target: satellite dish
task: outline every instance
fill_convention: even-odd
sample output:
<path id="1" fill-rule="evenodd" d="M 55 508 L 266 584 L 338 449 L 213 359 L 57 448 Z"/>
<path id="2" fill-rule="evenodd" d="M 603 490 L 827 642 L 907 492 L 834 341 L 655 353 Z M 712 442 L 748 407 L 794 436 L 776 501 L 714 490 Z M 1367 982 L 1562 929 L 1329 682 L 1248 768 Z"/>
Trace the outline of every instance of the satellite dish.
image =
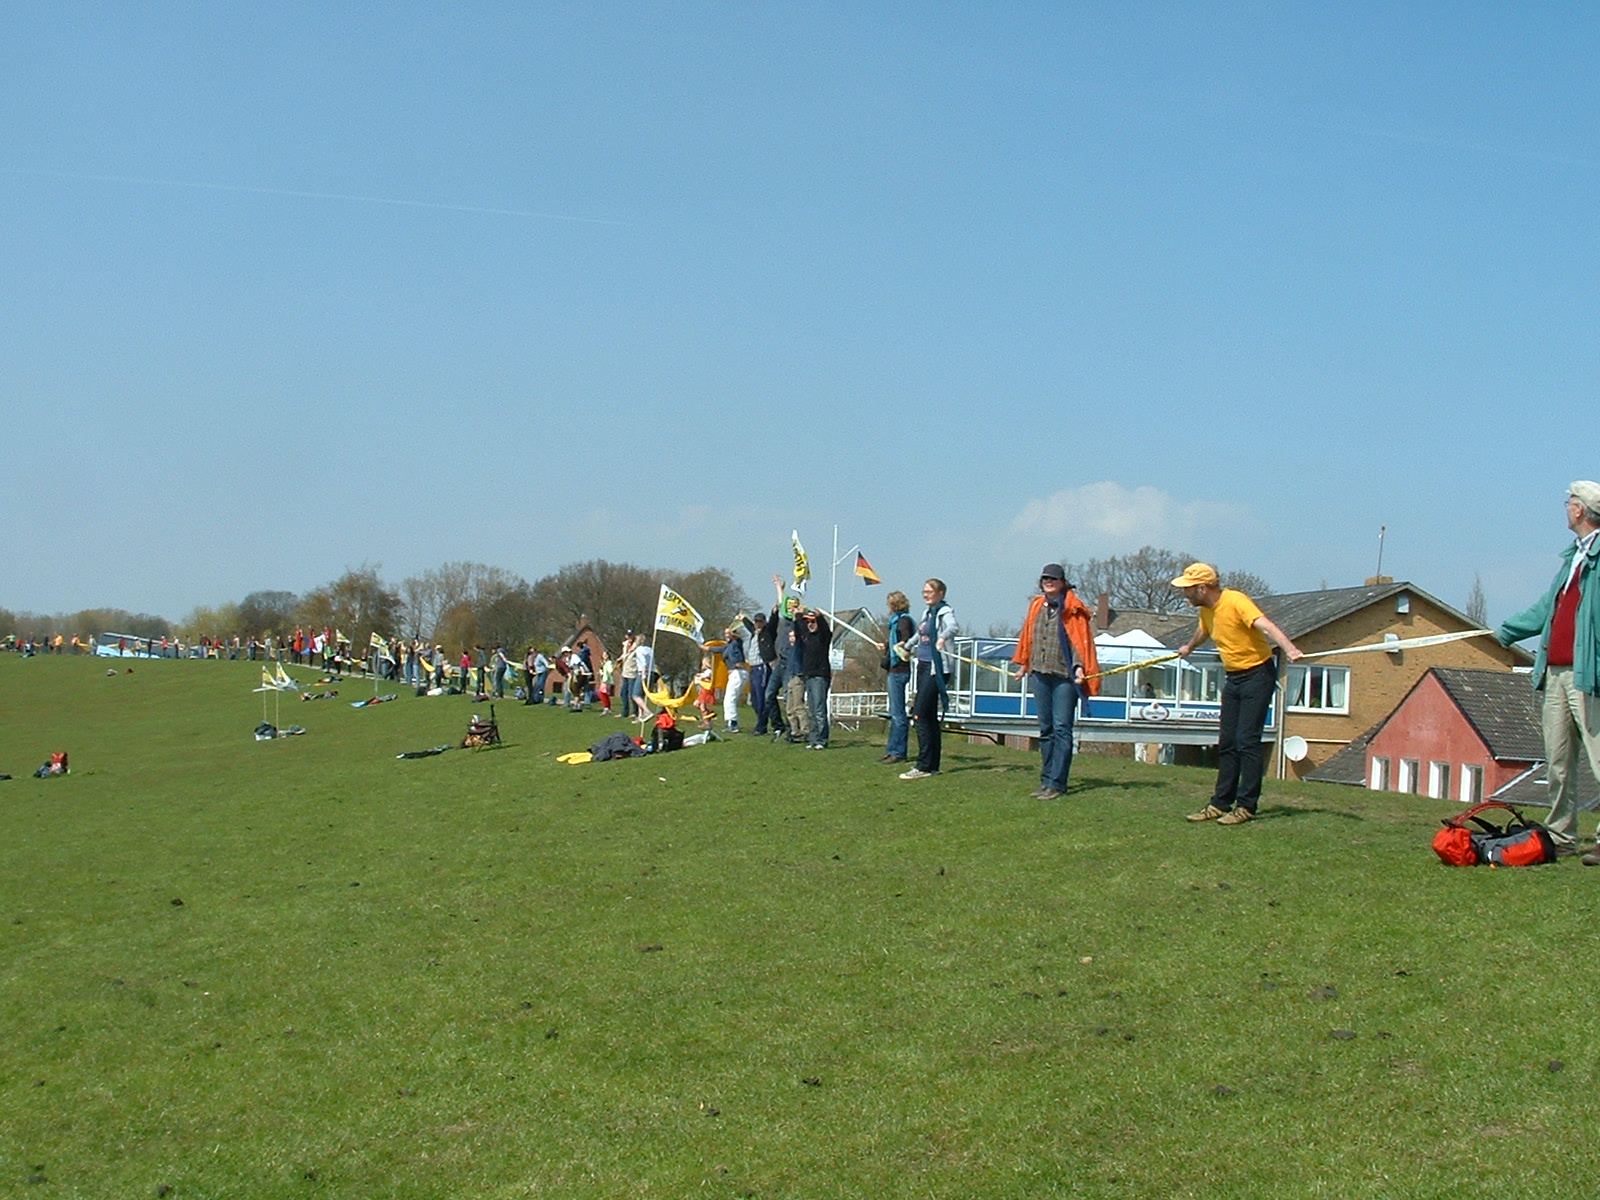
<path id="1" fill-rule="evenodd" d="M 1299 762 L 1304 760 L 1308 753 L 1308 744 L 1305 738 L 1298 735 L 1293 735 L 1286 738 L 1283 743 L 1283 752 L 1288 761 Z"/>

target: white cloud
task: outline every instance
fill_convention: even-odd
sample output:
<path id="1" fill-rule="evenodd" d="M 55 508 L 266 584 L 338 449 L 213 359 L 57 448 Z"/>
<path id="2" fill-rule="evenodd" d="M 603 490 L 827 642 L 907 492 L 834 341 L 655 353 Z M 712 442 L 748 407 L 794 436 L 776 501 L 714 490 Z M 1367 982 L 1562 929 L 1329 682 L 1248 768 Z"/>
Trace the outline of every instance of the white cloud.
<path id="1" fill-rule="evenodd" d="M 1118 483 L 1106 481 L 1063 490 L 1029 501 L 1010 523 L 1012 537 L 1047 539 L 1062 550 L 1076 554 L 1120 553 L 1151 544 L 1171 549 L 1189 548 L 1193 542 L 1209 541 L 1224 530 L 1233 536 L 1256 523 L 1246 507 L 1208 500 L 1181 501 L 1149 484 L 1130 489 Z"/>

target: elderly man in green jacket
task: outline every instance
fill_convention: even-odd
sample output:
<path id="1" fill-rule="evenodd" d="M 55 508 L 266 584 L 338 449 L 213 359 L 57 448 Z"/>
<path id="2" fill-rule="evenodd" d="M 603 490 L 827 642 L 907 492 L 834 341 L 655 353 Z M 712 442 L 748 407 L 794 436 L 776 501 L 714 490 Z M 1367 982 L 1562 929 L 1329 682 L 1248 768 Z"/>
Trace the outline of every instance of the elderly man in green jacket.
<path id="1" fill-rule="evenodd" d="M 1579 480 L 1569 485 L 1566 507 L 1567 524 L 1577 540 L 1561 553 L 1561 565 L 1543 599 L 1502 623 L 1495 635 L 1504 646 L 1539 633 L 1542 637 L 1533 672 L 1534 687 L 1543 691 L 1542 723 L 1551 805 L 1547 825 L 1560 855 L 1575 854 L 1578 797 L 1573 779 L 1580 742 L 1596 777 L 1600 779 L 1600 579 L 1595 568 L 1600 558 L 1600 483 Z M 1587 866 L 1600 866 L 1599 844 L 1580 860 Z"/>

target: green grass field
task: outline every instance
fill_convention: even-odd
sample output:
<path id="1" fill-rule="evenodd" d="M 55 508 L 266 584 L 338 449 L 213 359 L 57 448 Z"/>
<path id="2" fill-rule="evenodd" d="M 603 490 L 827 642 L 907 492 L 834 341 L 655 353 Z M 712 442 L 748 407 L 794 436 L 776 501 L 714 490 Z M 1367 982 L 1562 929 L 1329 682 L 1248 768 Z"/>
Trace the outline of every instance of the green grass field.
<path id="1" fill-rule="evenodd" d="M 1593 1194 L 1600 967 L 1588 954 L 1600 878 L 1572 861 L 1533 870 L 1444 869 L 1427 846 L 1444 803 L 1331 787 L 1272 785 L 1260 821 L 1232 830 L 1182 821 L 1208 795 L 1209 774 L 1080 755 L 1066 801 L 1033 802 L 1034 756 L 953 743 L 940 779 L 910 784 L 875 762 L 882 731 L 840 732 L 826 755 L 746 737 L 658 758 L 574 767 L 553 761 L 619 727 L 598 715 L 499 705 L 505 748 L 397 762 L 396 753 L 460 739 L 474 705 L 457 696 L 350 709 L 372 684 L 346 683 L 337 702 L 283 704 L 308 735 L 256 744 L 258 666 L 147 661 L 112 679 L 103 660 L 0 657 L 1 804 L 0 1195 L 115 1197 L 482 1197 L 1569 1196 Z M 31 771 L 55 749 L 72 752 L 71 777 L 36 781 Z"/>

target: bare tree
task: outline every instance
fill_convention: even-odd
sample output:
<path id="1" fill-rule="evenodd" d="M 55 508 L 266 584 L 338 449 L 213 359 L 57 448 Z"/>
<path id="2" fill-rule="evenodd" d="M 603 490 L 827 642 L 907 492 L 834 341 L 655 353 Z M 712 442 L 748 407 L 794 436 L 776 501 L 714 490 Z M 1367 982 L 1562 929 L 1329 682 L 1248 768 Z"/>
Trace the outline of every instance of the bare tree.
<path id="1" fill-rule="evenodd" d="M 400 591 L 402 628 L 408 635 L 451 646 L 500 643 L 506 645 L 519 643 L 532 636 L 535 624 L 531 606 L 531 587 L 523 577 L 502 568 L 474 562 L 452 562 L 403 580 Z"/>
<path id="2" fill-rule="evenodd" d="M 239 635 L 247 637 L 281 633 L 293 625 L 292 616 L 300 600 L 295 593 L 287 591 L 264 590 L 250 593 L 238 604 Z"/>
<path id="3" fill-rule="evenodd" d="M 1066 565 L 1068 578 L 1080 595 L 1091 599 L 1103 592 L 1108 594 L 1114 606 L 1161 613 L 1178 611 L 1184 607 L 1183 597 L 1169 584 L 1194 558 L 1190 555 L 1146 546 L 1130 554 Z"/>
<path id="4" fill-rule="evenodd" d="M 1480 574 L 1475 573 L 1473 585 L 1468 597 L 1465 608 L 1465 615 L 1480 628 L 1487 626 L 1487 607 L 1486 600 L 1482 586 Z"/>
<path id="5" fill-rule="evenodd" d="M 1221 586 L 1239 591 L 1254 598 L 1273 595 L 1273 588 L 1263 577 L 1247 570 L 1233 570 L 1219 573 Z"/>
<path id="6" fill-rule="evenodd" d="M 381 581 L 378 564 L 364 564 L 358 568 L 351 568 L 329 584 L 314 590 L 303 597 L 294 615 L 296 623 L 313 628 L 330 626 L 349 637 L 358 650 L 365 645 L 373 631 L 387 637 L 396 630 L 401 601 L 399 595 Z"/>
<path id="7" fill-rule="evenodd" d="M 646 631 L 652 626 L 662 575 L 631 564 L 593 560 L 565 565 L 554 574 L 541 578 L 531 588 L 531 598 L 540 633 L 555 639 L 566 639 L 586 620 L 607 646 L 619 647 L 625 630 Z"/>
<path id="8" fill-rule="evenodd" d="M 1108 594 L 1114 606 L 1165 614 L 1184 610 L 1186 603 L 1181 595 L 1171 584 L 1195 558 L 1192 554 L 1146 546 L 1129 554 L 1066 565 L 1068 578 L 1080 595 L 1090 602 L 1102 592 Z M 1246 570 L 1231 570 L 1221 573 L 1221 584 L 1256 596 L 1272 595 L 1274 591 L 1264 578 Z"/>
<path id="9" fill-rule="evenodd" d="M 661 581 L 689 601 L 702 616 L 706 639 L 720 638 L 738 613 L 751 614 L 758 603 L 740 588 L 728 571 L 714 566 L 704 566 L 693 572 L 663 572 Z M 658 662 L 663 673 L 679 679 L 686 679 L 698 665 L 699 651 L 685 639 L 675 637 L 658 640 Z M 655 597 L 653 595 L 650 624 L 653 625 Z"/>

